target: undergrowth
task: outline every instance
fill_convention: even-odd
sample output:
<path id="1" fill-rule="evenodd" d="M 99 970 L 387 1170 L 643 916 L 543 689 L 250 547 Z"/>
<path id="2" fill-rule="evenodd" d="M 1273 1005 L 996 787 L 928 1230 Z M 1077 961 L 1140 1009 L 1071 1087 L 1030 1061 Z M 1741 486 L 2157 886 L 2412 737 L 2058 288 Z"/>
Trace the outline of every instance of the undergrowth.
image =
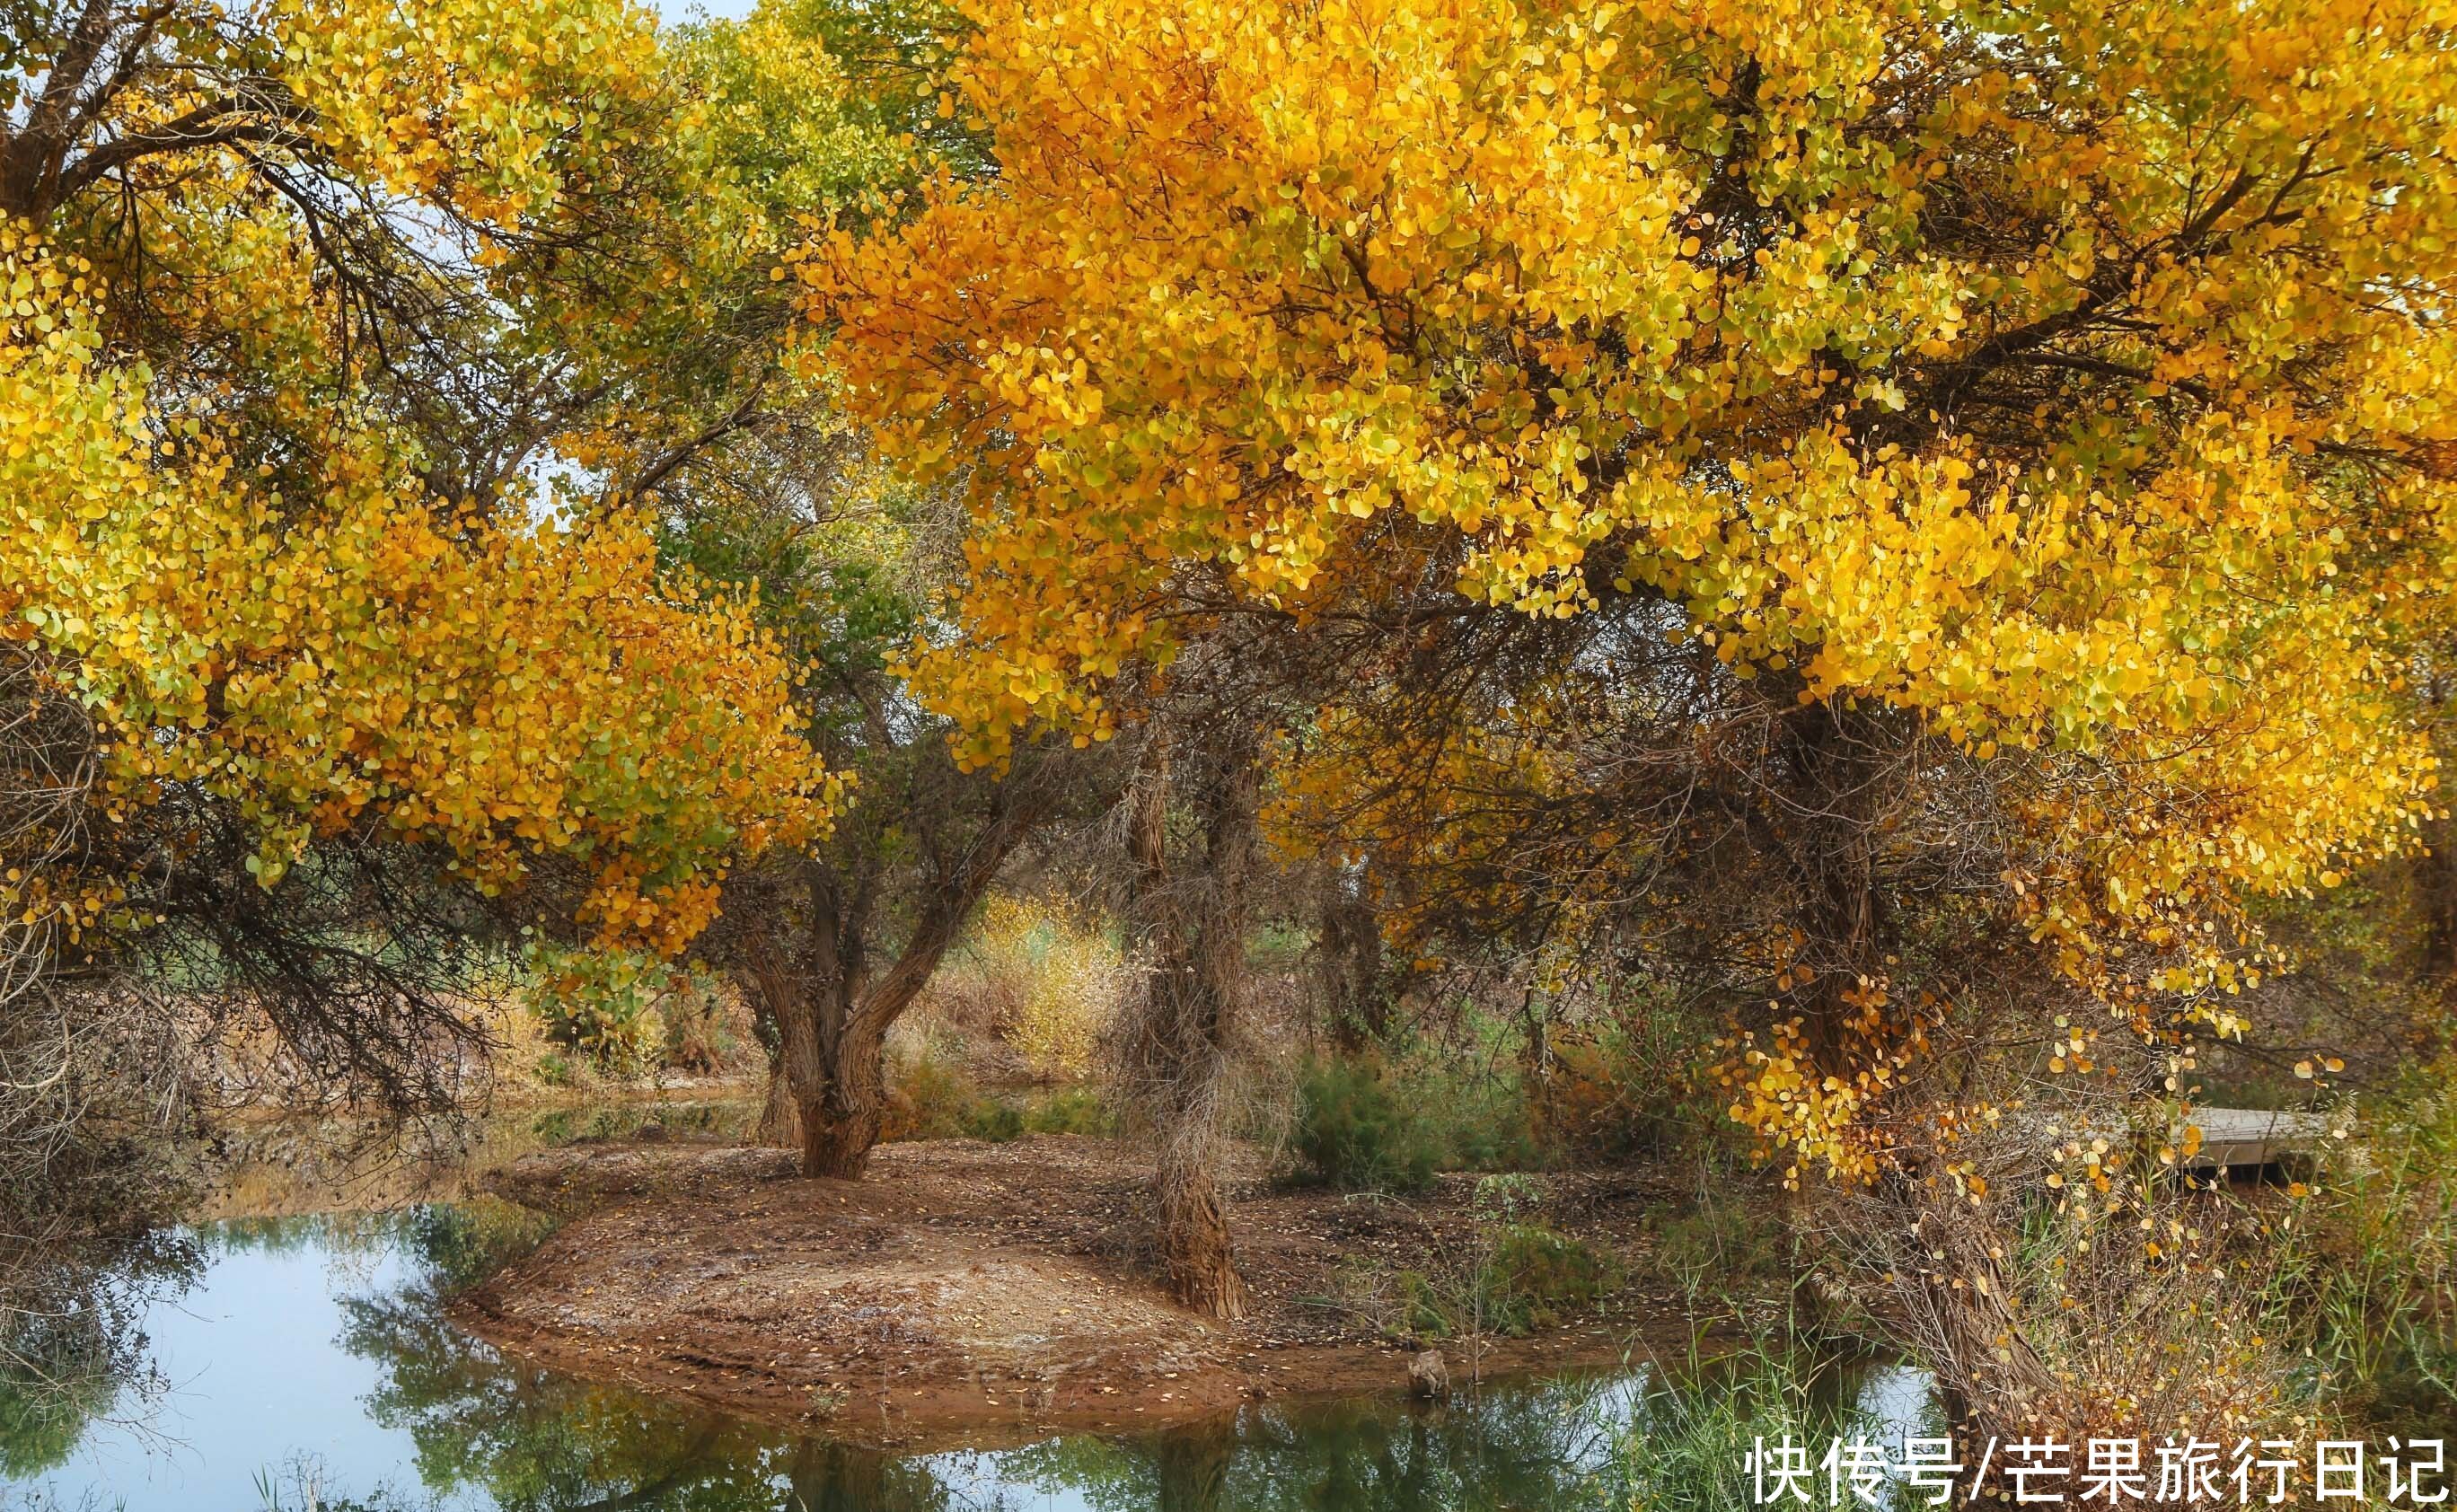
<path id="1" fill-rule="evenodd" d="M 1081 1086 L 1040 1094 L 1009 1095 L 987 1090 L 958 1064 L 927 1050 L 895 1069 L 881 1137 L 890 1141 L 966 1137 L 1007 1143 L 1027 1134 L 1109 1136 L 1117 1132 L 1117 1118 L 1097 1093 Z"/>

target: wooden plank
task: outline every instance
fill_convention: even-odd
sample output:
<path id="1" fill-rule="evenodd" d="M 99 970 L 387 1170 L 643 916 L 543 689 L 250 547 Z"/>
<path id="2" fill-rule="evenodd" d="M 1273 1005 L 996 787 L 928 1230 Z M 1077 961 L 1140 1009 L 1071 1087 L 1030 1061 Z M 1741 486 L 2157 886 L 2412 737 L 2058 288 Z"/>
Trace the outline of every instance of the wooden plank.
<path id="1" fill-rule="evenodd" d="M 2331 1125 L 2324 1114 L 2303 1112 L 2220 1108 L 2201 1108 L 2189 1120 L 2202 1131 L 2202 1146 L 2184 1165 L 2191 1170 L 2212 1170 L 2221 1167 L 2249 1170 L 2276 1163 L 2284 1158 L 2316 1154 Z"/>

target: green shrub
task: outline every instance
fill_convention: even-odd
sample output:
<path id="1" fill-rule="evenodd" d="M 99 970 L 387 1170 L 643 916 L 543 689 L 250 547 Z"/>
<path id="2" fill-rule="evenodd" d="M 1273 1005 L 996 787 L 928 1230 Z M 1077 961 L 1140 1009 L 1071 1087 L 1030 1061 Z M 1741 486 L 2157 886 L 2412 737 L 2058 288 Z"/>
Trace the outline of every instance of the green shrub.
<path id="1" fill-rule="evenodd" d="M 898 1070 L 890 1092 L 881 1138 L 894 1141 L 967 1137 L 998 1142 L 1013 1141 L 1028 1131 L 1052 1133 L 1013 1103 L 983 1092 L 972 1077 L 960 1067 L 927 1051 Z M 1060 1121 L 1085 1117 L 1074 1103 L 1053 1116 Z M 1065 1101 L 1067 1093 L 1049 1100 L 1054 1104 Z"/>
<path id="2" fill-rule="evenodd" d="M 992 1098 L 980 1098 L 965 1112 L 961 1120 L 963 1133 L 968 1136 L 994 1142 L 1009 1142 L 1021 1136 L 1025 1131 L 1023 1115 L 1013 1104 Z"/>
<path id="3" fill-rule="evenodd" d="M 1541 1169 L 1547 1162 L 1515 1076 L 1508 1073 L 1463 1074 L 1441 1068 L 1429 1053 L 1395 1058 L 1307 1059 L 1298 1073 L 1296 1114 L 1290 1137 L 1297 1181 L 1349 1191 L 1412 1194 L 1429 1189 L 1437 1171 L 1497 1172 Z"/>
<path id="4" fill-rule="evenodd" d="M 1114 1136 L 1119 1127 L 1115 1114 L 1094 1091 L 1080 1088 L 1061 1092 L 1039 1101 L 1023 1114 L 1024 1128 L 1030 1133 L 1048 1134 L 1080 1134 L 1103 1137 Z"/>
<path id="5" fill-rule="evenodd" d="M 1622 1270 L 1611 1257 L 1576 1238 L 1532 1223 L 1481 1224 L 1470 1244 L 1428 1243 L 1429 1267 L 1389 1270 L 1363 1256 L 1343 1266 L 1333 1295 L 1321 1302 L 1371 1321 L 1385 1337 L 1408 1341 L 1498 1334 L 1519 1338 L 1554 1326 L 1581 1310 L 1594 1308 L 1622 1285 Z"/>
<path id="6" fill-rule="evenodd" d="M 1788 1273 L 1786 1231 L 1780 1214 L 1765 1203 L 1723 1195 L 1702 1189 L 1695 1200 L 1680 1208 L 1658 1208 L 1649 1214 L 1656 1268 L 1685 1285 L 1726 1284 L 1745 1279 L 1762 1279 Z"/>
<path id="7" fill-rule="evenodd" d="M 1392 1279 L 1399 1328 L 1385 1330 L 1418 1339 L 1447 1338 L 1459 1331 L 1460 1321 L 1454 1315 L 1454 1308 L 1435 1282 L 1421 1272 L 1413 1269 L 1401 1271 Z"/>
<path id="8" fill-rule="evenodd" d="M 1515 1076 L 1461 1076 L 1426 1073 L 1411 1093 L 1422 1095 L 1444 1169 L 1472 1172 L 1517 1172 L 1542 1169 L 1551 1163 L 1531 1115 L 1531 1111 Z"/>
<path id="9" fill-rule="evenodd" d="M 1442 1156 L 1437 1134 L 1413 1107 L 1393 1093 L 1380 1064 L 1371 1060 L 1309 1060 L 1299 1073 L 1297 1113 L 1290 1139 L 1299 1179 L 1346 1191 L 1420 1192 L 1430 1187 Z"/>
<path id="10" fill-rule="evenodd" d="M 713 985 L 696 973 L 679 972 L 652 955 L 637 951 L 569 949 L 537 941 L 526 950 L 526 1001 L 549 1042 L 587 1060 L 601 1074 L 637 1076 L 670 1064 L 703 1070 L 712 1068 L 719 1046 Z"/>
<path id="11" fill-rule="evenodd" d="M 981 1095 L 973 1080 L 961 1068 L 926 1052 L 898 1069 L 889 1092 L 887 1115 L 882 1126 L 882 1139 L 902 1140 L 958 1137 L 968 1134 L 967 1120 Z"/>
<path id="12" fill-rule="evenodd" d="M 1565 1314 L 1595 1305 L 1621 1284 L 1621 1269 L 1611 1257 L 1578 1239 L 1542 1227 L 1517 1223 L 1498 1230 L 1476 1282 L 1482 1325 L 1489 1331 L 1520 1336 L 1558 1324 Z"/>

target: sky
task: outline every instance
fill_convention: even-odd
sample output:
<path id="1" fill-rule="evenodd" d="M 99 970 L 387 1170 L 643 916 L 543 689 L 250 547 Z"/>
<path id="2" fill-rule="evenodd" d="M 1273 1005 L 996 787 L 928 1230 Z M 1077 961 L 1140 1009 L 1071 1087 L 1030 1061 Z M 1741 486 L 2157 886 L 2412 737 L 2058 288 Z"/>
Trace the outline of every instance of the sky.
<path id="1" fill-rule="evenodd" d="M 694 10 L 704 10 L 712 16 L 736 18 L 747 15 L 755 4 L 755 0 L 646 0 L 668 24 L 689 19 Z"/>

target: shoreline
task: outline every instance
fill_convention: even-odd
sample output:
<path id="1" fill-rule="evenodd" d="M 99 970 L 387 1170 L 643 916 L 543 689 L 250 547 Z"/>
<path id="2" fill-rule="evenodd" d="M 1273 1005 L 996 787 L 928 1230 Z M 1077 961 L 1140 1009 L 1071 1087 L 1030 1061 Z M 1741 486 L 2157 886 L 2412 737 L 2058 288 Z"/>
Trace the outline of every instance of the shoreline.
<path id="1" fill-rule="evenodd" d="M 1168 1302 L 1137 1264 L 1144 1170 L 1110 1140 L 1048 1134 L 1004 1143 L 939 1139 L 881 1146 L 862 1182 L 799 1178 L 788 1152 L 667 1141 L 542 1151 L 493 1174 L 486 1191 L 564 1220 L 538 1249 L 451 1301 L 451 1319 L 515 1360 L 876 1448 L 999 1447 L 1074 1431 L 1148 1431 L 1227 1416 L 1244 1407 L 1405 1392 L 1417 1345 L 1329 1300 L 1345 1277 L 1422 1262 L 1472 1229 L 1469 1178 L 1450 1178 L 1417 1205 L 1270 1188 L 1250 1155 L 1231 1174 L 1232 1221 L 1254 1303 L 1239 1322 L 1206 1320 Z M 1522 1338 L 1437 1340 L 1455 1392 L 1495 1379 L 1685 1355 L 1697 1338 L 1678 1300 L 1633 1281 Z M 1659 1195 L 1627 1172 L 1543 1176 L 1560 1229 L 1641 1276 L 1645 1213 Z"/>

